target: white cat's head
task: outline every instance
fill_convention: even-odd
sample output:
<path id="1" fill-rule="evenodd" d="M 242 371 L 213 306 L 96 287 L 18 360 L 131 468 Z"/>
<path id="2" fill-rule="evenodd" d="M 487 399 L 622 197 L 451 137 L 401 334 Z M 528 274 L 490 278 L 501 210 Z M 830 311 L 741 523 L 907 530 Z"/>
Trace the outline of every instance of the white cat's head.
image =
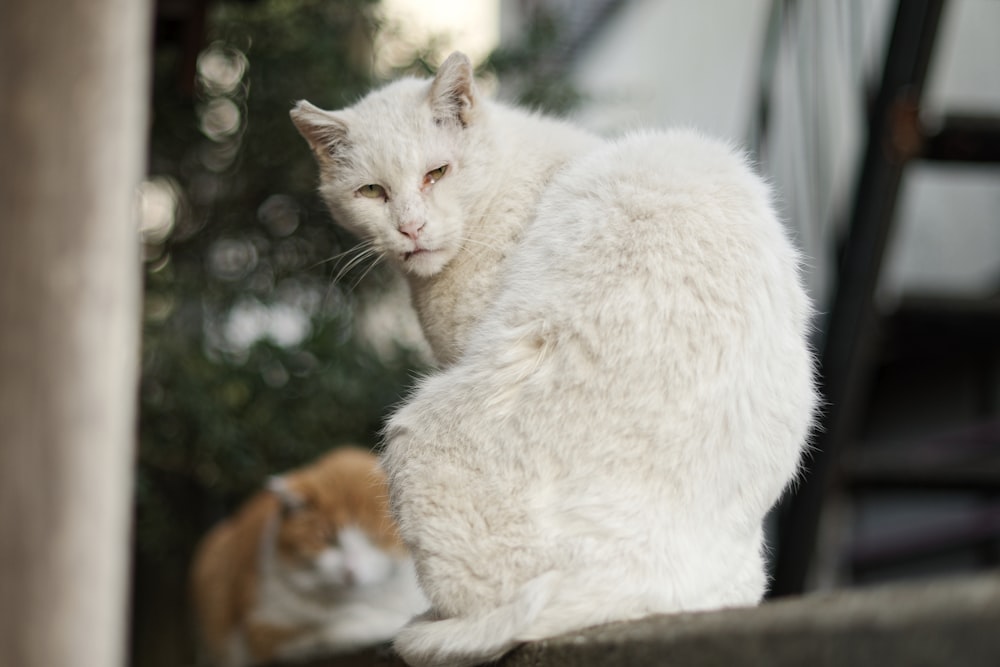
<path id="1" fill-rule="evenodd" d="M 457 51 L 444 61 L 433 80 L 403 79 L 371 93 L 353 106 L 339 111 L 324 111 L 303 100 L 291 111 L 292 120 L 315 154 L 320 170 L 320 192 L 339 223 L 401 267 L 404 272 L 426 277 L 438 273 L 457 253 L 462 246 L 469 186 L 465 171 L 468 165 L 470 128 L 476 124 L 480 108 L 470 60 Z"/>

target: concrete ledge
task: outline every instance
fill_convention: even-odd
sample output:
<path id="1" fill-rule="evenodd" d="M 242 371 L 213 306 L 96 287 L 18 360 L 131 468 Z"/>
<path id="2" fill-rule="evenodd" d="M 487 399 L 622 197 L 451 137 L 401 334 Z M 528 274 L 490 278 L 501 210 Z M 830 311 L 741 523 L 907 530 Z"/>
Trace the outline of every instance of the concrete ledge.
<path id="1" fill-rule="evenodd" d="M 758 608 L 653 617 L 639 621 L 602 626 L 520 647 L 497 664 L 501 667 L 648 667 L 666 665 L 670 667 L 817 666 L 843 667 L 928 666 L 994 667 L 1000 664 L 1000 573 L 994 575 L 819 594 L 765 604 Z M 383 649 L 360 655 L 314 663 L 314 667 L 340 667 L 368 665 L 403 667 L 403 662 Z"/>

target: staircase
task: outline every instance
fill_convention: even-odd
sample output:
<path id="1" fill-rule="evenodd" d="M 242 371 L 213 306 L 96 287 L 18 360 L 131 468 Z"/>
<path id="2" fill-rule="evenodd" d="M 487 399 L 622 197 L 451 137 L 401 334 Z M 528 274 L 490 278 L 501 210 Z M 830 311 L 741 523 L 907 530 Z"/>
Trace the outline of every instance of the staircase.
<path id="1" fill-rule="evenodd" d="M 1000 118 L 958 113 L 929 118 L 921 106 L 924 85 L 947 4 L 944 0 L 903 0 L 896 5 L 892 34 L 869 111 L 867 137 L 845 235 L 841 244 L 832 305 L 823 324 L 819 344 L 822 391 L 828 403 L 803 482 L 777 514 L 778 534 L 772 596 L 803 593 L 822 559 L 835 585 L 876 581 L 888 575 L 1000 566 L 1000 292 L 989 298 L 906 297 L 888 308 L 876 298 L 904 177 L 918 163 L 974 164 L 987 170 L 1000 162 Z M 883 517 L 867 530 L 858 517 L 865 513 Z M 940 515 L 935 526 L 911 518 L 919 513 Z"/>

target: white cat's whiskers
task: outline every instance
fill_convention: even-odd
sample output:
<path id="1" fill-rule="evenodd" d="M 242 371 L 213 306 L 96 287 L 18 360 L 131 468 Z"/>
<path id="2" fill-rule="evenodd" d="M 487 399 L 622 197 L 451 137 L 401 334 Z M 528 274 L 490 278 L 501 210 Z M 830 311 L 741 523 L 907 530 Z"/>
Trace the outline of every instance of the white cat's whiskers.
<path id="1" fill-rule="evenodd" d="M 365 268 L 361 275 L 355 280 L 351 286 L 352 290 L 357 288 L 358 286 L 371 271 L 381 262 L 384 257 L 384 255 L 376 253 L 375 260 L 369 264 L 368 268 Z"/>
<path id="2" fill-rule="evenodd" d="M 369 240 L 356 247 L 357 254 L 350 258 L 338 271 L 333 280 L 334 283 L 338 283 L 353 269 L 374 257 L 375 258 L 370 267 L 365 270 L 362 276 L 367 275 L 371 268 L 381 260 L 381 255 Z M 355 283 L 355 287 L 360 280 Z"/>
<path id="3" fill-rule="evenodd" d="M 316 263 L 310 269 L 321 265 L 346 259 L 330 280 L 325 297 L 328 300 L 332 291 L 351 270 L 374 256 L 374 260 L 363 272 L 360 278 L 353 282 L 349 289 L 354 290 L 361 281 L 381 259 L 381 253 L 375 248 L 372 240 L 365 240 L 346 250 Z"/>
<path id="4" fill-rule="evenodd" d="M 318 261 L 307 267 L 307 270 L 312 270 L 318 267 L 331 262 L 334 262 L 354 253 L 357 253 L 362 247 L 369 246 L 373 243 L 370 241 L 366 241 L 351 247 L 339 253 Z"/>
<path id="5" fill-rule="evenodd" d="M 483 247 L 496 250 L 502 247 L 496 243 L 491 243 L 468 237 L 462 237 L 461 242 L 461 246 L 463 250 L 468 249 L 467 244 L 477 245 Z M 498 239 L 491 239 L 489 241 L 494 241 Z"/>
<path id="6" fill-rule="evenodd" d="M 461 251 L 459 255 L 460 261 L 462 265 L 479 260 L 484 253 L 492 251 L 495 252 L 501 252 L 506 245 L 503 238 L 499 235 L 488 236 L 483 240 L 467 236 L 460 237 L 460 245 Z M 469 246 L 477 246 L 474 252 Z"/>

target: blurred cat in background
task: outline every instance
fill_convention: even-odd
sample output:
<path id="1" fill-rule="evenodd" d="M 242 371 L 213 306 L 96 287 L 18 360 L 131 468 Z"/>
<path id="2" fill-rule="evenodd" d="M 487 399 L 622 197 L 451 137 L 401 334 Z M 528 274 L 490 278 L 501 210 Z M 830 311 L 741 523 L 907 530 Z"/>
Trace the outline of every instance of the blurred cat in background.
<path id="1" fill-rule="evenodd" d="M 271 661 L 304 659 L 325 654 L 347 652 L 389 640 L 413 616 L 425 610 L 428 604 L 417 586 L 413 565 L 388 512 L 386 481 L 375 456 L 359 448 L 338 448 L 313 463 L 270 480 L 269 486 L 246 501 L 236 514 L 213 528 L 201 541 L 192 563 L 193 600 L 201 637 L 213 665 L 239 667 Z"/>

